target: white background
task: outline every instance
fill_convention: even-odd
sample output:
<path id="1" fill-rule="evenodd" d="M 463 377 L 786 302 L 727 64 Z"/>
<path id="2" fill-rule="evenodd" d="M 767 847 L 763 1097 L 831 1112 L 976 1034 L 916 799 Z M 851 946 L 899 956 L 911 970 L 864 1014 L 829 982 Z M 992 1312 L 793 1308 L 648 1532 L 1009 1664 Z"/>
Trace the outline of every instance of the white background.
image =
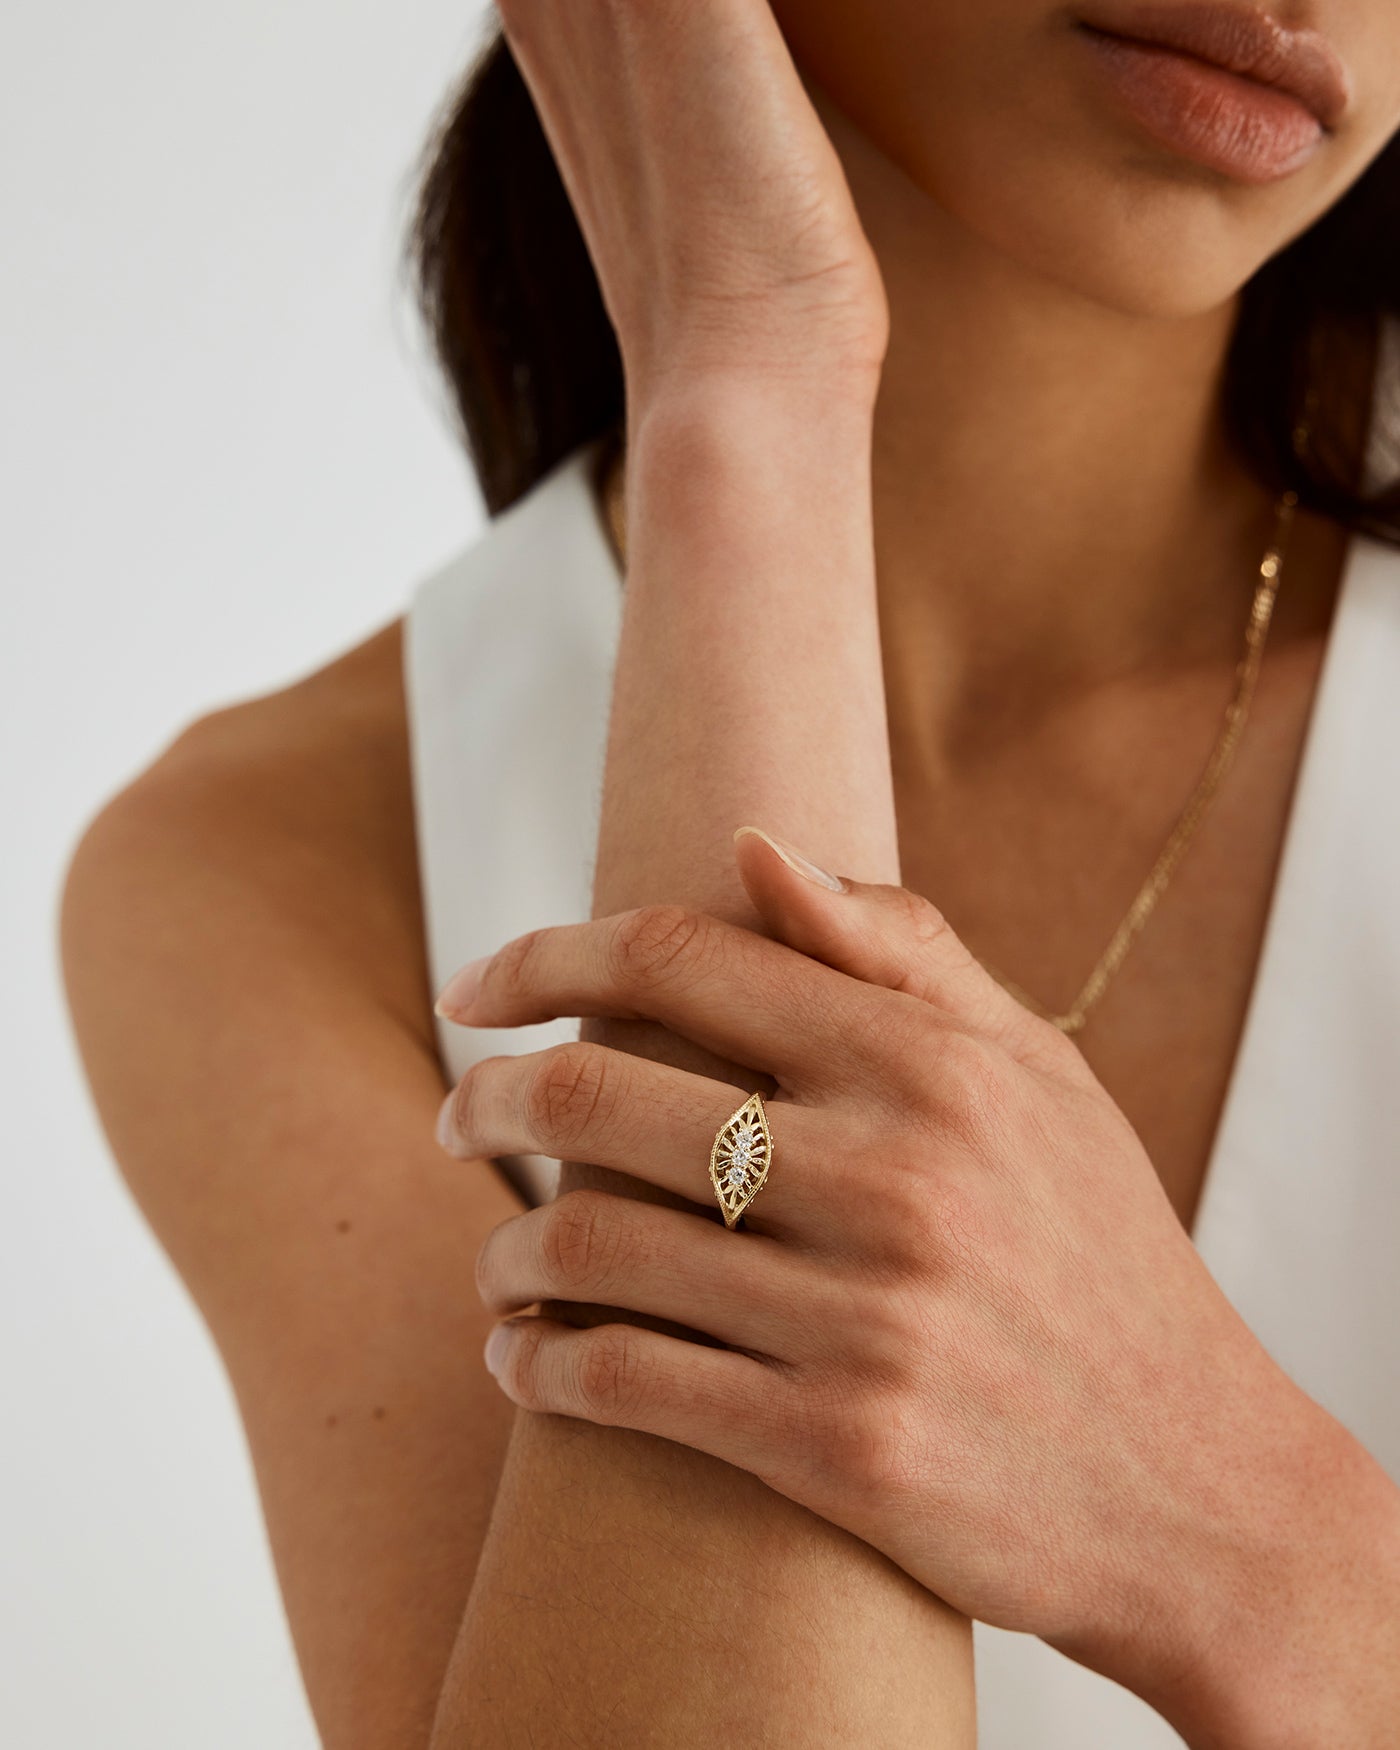
<path id="1" fill-rule="evenodd" d="M 86 819 L 187 722 L 214 705 L 267 690 L 325 662 L 401 611 L 414 581 L 480 532 L 482 509 L 419 341 L 398 264 L 420 144 L 482 31 L 482 0 L 422 0 L 408 8 L 350 0 L 198 6 L 155 0 L 40 6 L 5 7 L 0 37 L 0 942 L 4 1165 L 0 1213 L 0 1742 L 19 1750 L 301 1750 L 315 1742 L 289 1645 L 236 1413 L 214 1347 L 108 1159 L 77 1070 L 56 976 L 55 911 L 62 869 Z"/>

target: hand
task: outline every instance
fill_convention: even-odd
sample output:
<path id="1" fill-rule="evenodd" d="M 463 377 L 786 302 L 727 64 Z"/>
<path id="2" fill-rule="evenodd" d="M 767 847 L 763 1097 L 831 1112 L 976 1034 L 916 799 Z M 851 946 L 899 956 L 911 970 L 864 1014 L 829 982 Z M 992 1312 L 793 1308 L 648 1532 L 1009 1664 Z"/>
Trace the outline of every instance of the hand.
<path id="1" fill-rule="evenodd" d="M 773 1074 L 771 1175 L 735 1232 L 722 1226 L 707 1176 L 711 1140 L 744 1096 L 732 1085 L 583 1042 L 475 1064 L 444 1104 L 442 1140 L 463 1158 L 531 1150 L 613 1167 L 695 1201 L 690 1209 L 584 1189 L 502 1223 L 481 1248 L 477 1286 L 498 1315 L 559 1297 L 626 1308 L 704 1335 L 706 1342 L 617 1322 L 584 1329 L 536 1316 L 497 1326 L 493 1370 L 516 1404 L 651 1432 L 724 1458 L 874 1545 L 965 1614 L 1033 1634 L 1134 1689 L 1198 1744 L 1378 1743 L 1356 1727 L 1327 1739 L 1299 1713 L 1300 1736 L 1274 1735 L 1258 1723 L 1292 1704 L 1326 1537 L 1355 1501 L 1394 1502 L 1380 1469 L 1272 1363 L 1205 1270 L 1132 1130 L 1068 1039 L 1015 1003 L 974 960 L 930 904 L 900 888 L 848 883 L 842 892 L 799 878 L 756 834 L 741 834 L 736 852 L 746 887 L 777 940 L 674 906 L 651 907 L 519 937 L 448 985 L 439 1009 L 464 1023 L 504 1027 L 568 1014 L 652 1018 L 720 1055 Z"/>
<path id="2" fill-rule="evenodd" d="M 873 398 L 888 337 L 888 308 L 877 263 L 859 222 L 840 160 L 797 73 L 768 0 L 499 0 L 504 33 L 534 101 L 586 241 L 620 345 L 633 410 L 677 380 L 759 374 L 818 382 L 829 391 L 840 378 Z"/>

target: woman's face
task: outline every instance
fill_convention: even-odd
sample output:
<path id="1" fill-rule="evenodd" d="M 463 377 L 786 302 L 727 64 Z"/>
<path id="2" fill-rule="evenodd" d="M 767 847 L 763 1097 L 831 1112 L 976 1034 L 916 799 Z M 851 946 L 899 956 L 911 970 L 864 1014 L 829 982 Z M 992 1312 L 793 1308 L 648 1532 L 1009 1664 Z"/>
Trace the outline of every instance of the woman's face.
<path id="1" fill-rule="evenodd" d="M 1233 9 L 1320 34 L 1340 59 L 1349 89 L 1344 110 L 1302 163 L 1279 174 L 1279 134 L 1306 135 L 1309 120 L 1290 104 L 1260 120 L 1253 89 L 1224 74 L 1202 87 L 1203 70 L 1174 55 L 1153 57 L 1141 103 L 1168 106 L 1155 131 L 1122 94 L 1084 22 L 1127 28 L 1134 0 L 1090 0 L 1068 5 L 1028 0 L 776 0 L 773 7 L 798 64 L 862 132 L 961 225 L 1005 254 L 1114 308 L 1150 315 L 1185 315 L 1209 309 L 1231 296 L 1268 259 L 1340 199 L 1400 125 L 1400 0 L 1233 0 Z M 1241 134 L 1265 141 L 1249 175 L 1202 162 L 1161 140 L 1184 110 L 1216 115 L 1220 80 Z M 1178 15 L 1209 7 L 1209 0 L 1159 0 L 1154 10 Z"/>

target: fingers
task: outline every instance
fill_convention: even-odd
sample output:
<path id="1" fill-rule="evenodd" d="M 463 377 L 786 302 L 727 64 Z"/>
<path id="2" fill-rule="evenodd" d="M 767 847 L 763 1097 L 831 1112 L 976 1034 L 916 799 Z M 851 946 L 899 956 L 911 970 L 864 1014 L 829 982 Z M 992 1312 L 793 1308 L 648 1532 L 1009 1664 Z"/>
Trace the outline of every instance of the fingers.
<path id="1" fill-rule="evenodd" d="M 750 292 L 776 273 L 825 264 L 828 255 L 802 236 L 801 222 L 813 182 L 845 188 L 835 151 L 813 108 L 768 0 L 498 0 L 503 32 L 527 86 L 591 255 L 633 381 L 646 381 L 662 372 L 667 346 L 697 344 L 704 328 L 685 320 L 685 304 Z"/>
<path id="2" fill-rule="evenodd" d="M 622 1323 L 577 1328 L 543 1317 L 531 1317 L 496 1326 L 488 1342 L 489 1363 L 506 1395 L 522 1407 L 650 1433 L 713 1455 L 781 1487 L 783 1455 L 793 1447 L 793 1429 L 801 1422 L 792 1387 L 775 1364 Z"/>
<path id="3" fill-rule="evenodd" d="M 748 1351 L 792 1362 L 811 1350 L 813 1339 L 837 1315 L 827 1273 L 774 1238 L 751 1232 L 732 1233 L 699 1214 L 592 1189 L 571 1191 L 538 1208 L 502 1221 L 487 1237 L 476 1259 L 476 1286 L 484 1305 L 499 1318 L 545 1300 L 568 1300 L 624 1309 L 684 1326 Z"/>
<path id="4" fill-rule="evenodd" d="M 715 1134 L 746 1097 L 736 1086 L 592 1042 L 572 1041 L 534 1053 L 494 1056 L 475 1063 L 445 1100 L 439 1117 L 439 1143 L 458 1159 L 478 1159 L 532 1153 L 562 1160 L 577 1160 L 627 1173 L 720 1214 L 708 1169 Z M 850 1157 L 840 1144 L 841 1122 L 827 1113 L 776 1100 L 765 1102 L 772 1138 L 771 1172 L 744 1214 L 750 1229 L 812 1239 L 834 1230 L 839 1219 L 839 1162 Z"/>
<path id="5" fill-rule="evenodd" d="M 947 1013 L 957 1023 L 1013 1048 L 1043 1024 L 1005 990 L 974 957 L 933 902 L 903 887 L 844 880 L 844 891 L 833 891 L 816 876 L 805 874 L 786 860 L 784 851 L 807 860 L 754 827 L 740 827 L 735 835 L 735 855 L 745 887 L 775 939 L 865 983 L 908 994 Z"/>
<path id="6" fill-rule="evenodd" d="M 678 904 L 636 908 L 586 923 L 548 927 L 529 932 L 455 975 L 438 998 L 437 1012 L 448 1019 L 477 1026 L 515 1026 L 563 1016 L 648 1017 L 732 1062 L 769 1072 L 788 1089 L 813 1100 L 863 1087 L 882 1068 L 893 1045 L 924 1017 L 918 1004 L 812 960 L 780 942 Z"/>

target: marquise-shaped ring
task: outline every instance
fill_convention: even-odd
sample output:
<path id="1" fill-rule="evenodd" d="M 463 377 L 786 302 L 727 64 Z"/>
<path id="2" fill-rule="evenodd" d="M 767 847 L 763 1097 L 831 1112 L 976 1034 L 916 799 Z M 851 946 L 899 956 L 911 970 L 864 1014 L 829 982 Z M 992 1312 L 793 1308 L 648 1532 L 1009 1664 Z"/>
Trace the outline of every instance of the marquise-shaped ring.
<path id="1" fill-rule="evenodd" d="M 748 1205 L 766 1181 L 772 1159 L 773 1143 L 761 1096 L 755 1093 L 725 1121 L 716 1134 L 710 1157 L 710 1178 L 727 1227 L 734 1228 Z"/>

